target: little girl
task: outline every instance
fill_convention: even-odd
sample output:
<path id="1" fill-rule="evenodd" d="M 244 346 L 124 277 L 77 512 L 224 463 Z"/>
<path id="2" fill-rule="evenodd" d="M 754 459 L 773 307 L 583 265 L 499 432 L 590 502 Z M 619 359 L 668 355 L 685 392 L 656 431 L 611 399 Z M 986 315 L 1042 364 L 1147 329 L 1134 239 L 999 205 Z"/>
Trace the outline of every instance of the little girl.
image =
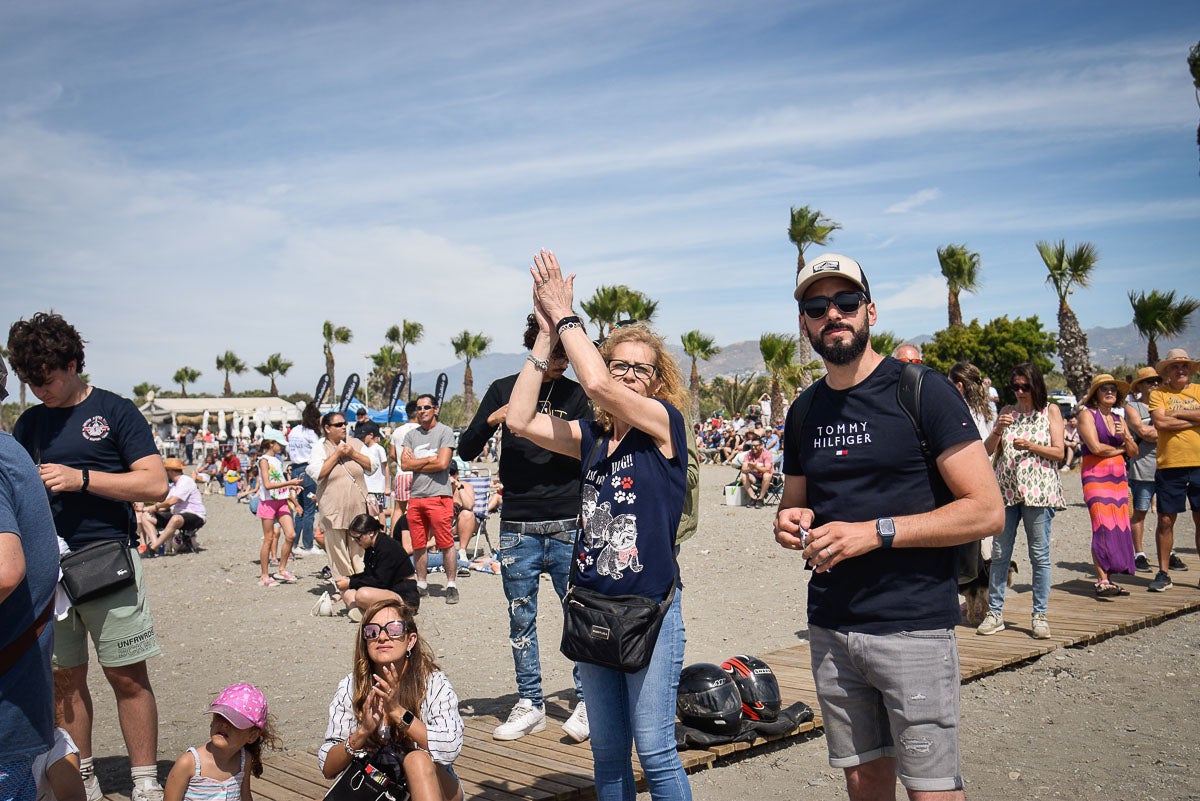
<path id="1" fill-rule="evenodd" d="M 279 455 L 287 443 L 280 432 L 268 429 L 263 433 L 262 450 L 258 463 L 260 481 L 259 500 L 256 516 L 262 521 L 263 541 L 260 551 L 261 576 L 258 584 L 265 587 L 274 586 L 280 582 L 293 583 L 297 578 L 287 569 L 295 537 L 295 530 L 289 505 L 292 488 L 302 486 L 302 478 L 287 479 Z M 269 563 L 274 551 L 276 522 L 280 525 L 284 539 L 280 556 L 280 570 L 271 576 Z"/>
<path id="2" fill-rule="evenodd" d="M 253 801 L 250 789 L 250 773 L 259 778 L 262 773 L 261 751 L 264 743 L 274 749 L 279 746 L 268 717 L 267 704 L 264 695 L 253 685 L 241 683 L 226 687 L 207 710 L 211 715 L 209 742 L 199 748 L 190 748 L 176 762 L 169 773 L 164 790 L 164 801 Z M 248 758 L 250 771 L 246 772 Z"/>

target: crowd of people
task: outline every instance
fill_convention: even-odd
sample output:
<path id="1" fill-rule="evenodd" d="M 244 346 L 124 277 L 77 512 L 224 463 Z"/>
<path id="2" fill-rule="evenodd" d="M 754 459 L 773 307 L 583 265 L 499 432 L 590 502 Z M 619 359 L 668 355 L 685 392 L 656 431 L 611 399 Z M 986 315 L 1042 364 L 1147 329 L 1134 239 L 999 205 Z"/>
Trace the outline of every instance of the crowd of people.
<path id="1" fill-rule="evenodd" d="M 523 332 L 529 359 L 518 373 L 493 382 L 457 443 L 430 393 L 409 401 L 410 422 L 393 430 L 310 405 L 296 426 L 258 431 L 253 442 L 164 457 L 134 404 L 83 380 L 83 339 L 62 316 L 40 313 L 12 325 L 7 343 L 13 368 L 43 403 L 23 413 L 11 436 L 0 434 L 0 729 L 0 787 L 3 797 L 25 801 L 50 784 L 59 801 L 98 801 L 88 684 L 88 638 L 116 702 L 136 801 L 248 797 L 250 776 L 261 773 L 261 747 L 278 742 L 263 692 L 245 683 L 229 687 L 212 703 L 208 742 L 180 756 L 162 788 L 156 773 L 158 708 L 146 661 L 159 653 L 138 554 L 196 549 L 209 487 L 239 485 L 262 527 L 257 583 L 265 589 L 293 583 L 292 559 L 321 554 L 334 597 L 358 628 L 351 670 L 334 692 L 318 765 L 328 779 L 391 754 L 414 799 L 458 800 L 464 793 L 453 766 L 464 744 L 458 696 L 417 627 L 433 564 L 444 566 L 444 602 L 459 603 L 457 580 L 478 521 L 468 463 L 498 453 L 500 489 L 489 498 L 500 518 L 497 557 L 507 608 L 517 702 L 491 736 L 514 740 L 546 728 L 537 627 L 539 580 L 546 574 L 558 598 L 647 599 L 661 609 L 642 662 L 619 670 L 581 646 L 573 671 L 576 704 L 562 731 L 575 742 L 590 742 L 599 799 L 635 798 L 631 751 L 635 751 L 654 799 L 688 799 L 692 792 L 676 748 L 674 721 L 685 640 L 679 546 L 695 529 L 699 463 L 730 464 L 751 506 L 779 497 L 774 538 L 811 569 L 808 609 L 813 672 L 832 766 L 843 769 L 851 798 L 887 797 L 898 780 L 912 792 L 959 799 L 963 787 L 958 749 L 958 553 L 990 536 L 988 612 L 977 633 L 1002 631 L 1007 572 L 1019 525 L 1025 528 L 1033 571 L 1032 637 L 1049 638 L 1050 531 L 1077 436 L 1082 486 L 1092 522 L 1096 596 L 1103 601 L 1129 594 L 1112 576 L 1154 570 L 1143 547 L 1144 526 L 1154 502 L 1157 569 L 1148 589 L 1163 592 L 1186 566 L 1172 550 L 1175 518 L 1200 500 L 1200 391 L 1189 380 L 1200 365 L 1178 349 L 1127 381 L 1096 375 L 1078 410 L 1059 410 L 1035 364 L 1014 366 L 1006 387 L 1017 400 L 999 408 L 981 371 L 965 361 L 940 376 L 907 344 L 890 356 L 873 352 L 868 335 L 877 313 L 866 274 L 854 259 L 827 253 L 800 271 L 795 292 L 804 334 L 823 360 L 827 375 L 789 405 L 784 427 L 770 427 L 770 396 L 728 420 L 721 415 L 687 426 L 688 391 L 661 338 L 646 324 L 623 325 L 594 342 L 574 312 L 573 282 L 549 251 L 539 251 L 532 264 L 534 307 Z M 87 596 L 69 597 L 59 582 L 60 555 L 113 545 L 129 559 L 126 577 Z M 892 705 L 888 697 L 923 699 L 922 704 Z M 899 390 L 915 377 L 911 400 Z"/>

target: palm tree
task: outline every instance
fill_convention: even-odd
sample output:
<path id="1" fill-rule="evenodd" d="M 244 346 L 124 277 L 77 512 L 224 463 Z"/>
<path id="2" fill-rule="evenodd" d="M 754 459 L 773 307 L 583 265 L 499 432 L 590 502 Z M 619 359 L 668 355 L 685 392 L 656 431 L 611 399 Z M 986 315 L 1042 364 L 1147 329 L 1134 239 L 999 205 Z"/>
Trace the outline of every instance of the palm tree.
<path id="1" fill-rule="evenodd" d="M 691 415 L 693 421 L 699 421 L 699 407 L 700 381 L 697 364 L 697 360 L 708 360 L 720 352 L 721 348 L 715 345 L 714 339 L 697 330 L 692 330 L 682 335 L 681 339 L 684 351 L 691 359 L 690 389 L 691 399 Z"/>
<path id="2" fill-rule="evenodd" d="M 451 340 L 456 357 L 465 360 L 465 366 L 463 384 L 463 399 L 465 415 L 468 420 L 473 416 L 475 409 L 475 399 L 473 389 L 473 377 L 471 367 L 471 360 L 482 356 L 489 349 L 492 339 L 480 333 L 475 333 L 465 330 Z"/>
<path id="3" fill-rule="evenodd" d="M 952 244 L 936 250 L 942 274 L 946 279 L 948 287 L 948 308 L 949 326 L 961 328 L 963 324 L 959 296 L 961 292 L 977 293 L 981 283 L 979 275 L 980 267 L 980 254 L 968 250 L 965 244 L 959 245 Z"/>
<path id="4" fill-rule="evenodd" d="M 590 299 L 581 302 L 580 306 L 591 322 L 598 326 L 598 336 L 602 338 L 606 335 L 606 326 L 610 327 L 618 319 L 623 307 L 623 293 L 629 289 L 621 285 L 603 285 L 596 288 Z"/>
<path id="5" fill-rule="evenodd" d="M 782 390 L 783 375 L 795 361 L 797 341 L 795 336 L 777 333 L 764 333 L 760 338 L 760 353 L 767 371 L 770 376 L 770 393 L 772 410 L 770 425 L 776 426 L 782 423 L 784 418 L 784 404 Z"/>
<path id="6" fill-rule="evenodd" d="M 19 381 L 19 411 L 23 413 L 27 406 L 26 385 L 24 381 Z M 9 352 L 7 348 L 0 344 L 0 356 L 7 360 L 9 359 Z"/>
<path id="7" fill-rule="evenodd" d="M 401 374 L 400 365 L 401 352 L 394 345 L 385 345 L 376 353 L 370 356 L 374 367 L 371 374 L 368 378 L 367 387 L 368 395 L 374 393 L 383 400 L 375 406 L 382 407 L 387 400 L 385 396 L 388 391 L 395 376 Z"/>
<path id="8" fill-rule="evenodd" d="M 653 320 L 657 310 L 658 302 L 653 300 L 642 292 L 622 286 L 620 309 L 625 315 L 625 319 L 643 322 L 649 322 Z"/>
<path id="9" fill-rule="evenodd" d="M 841 225 L 827 218 L 818 210 L 813 210 L 808 205 L 799 208 L 791 207 L 788 234 L 789 239 L 798 249 L 797 270 L 797 278 L 805 265 L 805 249 L 811 244 L 826 245 L 834 231 L 841 229 Z M 797 342 L 797 354 L 799 362 L 804 363 L 811 361 L 811 353 L 810 344 L 801 329 Z"/>
<path id="10" fill-rule="evenodd" d="M 180 368 L 174 373 L 173 382 L 179 384 L 181 388 L 181 398 L 188 398 L 186 387 L 189 384 L 195 383 L 201 374 L 201 372 L 185 366 Z"/>
<path id="11" fill-rule="evenodd" d="M 1058 297 L 1059 349 L 1064 374 L 1068 387 L 1079 398 L 1086 394 L 1092 375 L 1092 368 L 1086 335 L 1082 330 L 1075 314 L 1069 305 L 1068 298 L 1075 286 L 1087 287 L 1099 256 L 1095 247 L 1090 242 L 1079 243 L 1068 253 L 1063 239 L 1056 243 L 1038 241 L 1036 246 L 1048 270 L 1047 282 L 1053 286 Z"/>
<path id="12" fill-rule="evenodd" d="M 216 357 L 216 369 L 224 371 L 224 384 L 223 397 L 232 397 L 232 390 L 230 380 L 230 372 L 240 375 L 246 372 L 247 368 L 244 362 L 238 358 L 236 354 L 231 350 L 227 350 L 224 354 Z"/>
<path id="13" fill-rule="evenodd" d="M 407 345 L 415 345 L 423 338 L 424 330 L 423 324 L 405 319 L 400 324 L 389 327 L 385 334 L 386 341 L 399 347 L 399 359 L 396 372 L 392 375 L 408 375 L 408 360 L 406 351 Z M 405 385 L 403 394 L 406 401 L 411 395 L 411 381 Z"/>
<path id="14" fill-rule="evenodd" d="M 709 390 L 716 401 L 730 416 L 735 415 L 743 411 L 760 396 L 767 387 L 767 378 L 751 373 L 747 378 L 743 379 L 736 373 L 732 379 L 717 377 L 709 383 Z"/>
<path id="15" fill-rule="evenodd" d="M 337 393 L 334 369 L 335 363 L 332 349 L 333 345 L 351 343 L 353 336 L 352 332 L 348 327 L 336 326 L 330 321 L 326 320 L 323 324 L 323 349 L 326 366 L 326 372 L 330 378 L 330 388 Z"/>
<path id="16" fill-rule="evenodd" d="M 887 330 L 870 333 L 870 341 L 873 351 L 879 354 L 886 355 L 891 355 L 904 341 L 897 336 L 893 331 Z"/>
<path id="17" fill-rule="evenodd" d="M 1200 301 L 1190 297 L 1185 297 L 1176 302 L 1176 294 L 1174 290 L 1163 293 L 1153 289 L 1149 294 L 1129 292 L 1128 296 L 1133 310 L 1133 323 L 1140 336 L 1147 340 L 1147 363 L 1152 366 L 1157 364 L 1159 357 L 1157 343 L 1159 337 L 1172 337 L 1181 334 L 1189 325 L 1189 317 L 1200 305 Z"/>
<path id="18" fill-rule="evenodd" d="M 284 360 L 280 353 L 272 353 L 262 364 L 255 366 L 255 370 L 264 376 L 269 376 L 271 381 L 270 386 L 270 394 L 277 397 L 278 393 L 275 379 L 276 375 L 285 376 L 289 369 L 293 366 L 292 362 Z"/>
<path id="19" fill-rule="evenodd" d="M 140 400 L 144 399 L 152 392 L 157 393 L 161 390 L 161 386 L 146 382 L 142 382 L 132 388 L 133 396 Z"/>

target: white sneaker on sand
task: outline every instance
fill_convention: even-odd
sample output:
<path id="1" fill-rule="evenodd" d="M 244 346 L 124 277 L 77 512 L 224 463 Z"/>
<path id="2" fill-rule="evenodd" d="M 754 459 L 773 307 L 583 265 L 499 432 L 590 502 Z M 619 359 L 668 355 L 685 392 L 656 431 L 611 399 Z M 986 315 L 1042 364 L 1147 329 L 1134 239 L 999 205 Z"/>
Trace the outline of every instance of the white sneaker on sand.
<path id="1" fill-rule="evenodd" d="M 586 707 L 584 701 L 580 701 L 575 708 L 571 716 L 562 724 L 562 728 L 569 737 L 576 742 L 583 742 L 588 739 L 590 735 L 590 731 Z"/>
<path id="2" fill-rule="evenodd" d="M 543 731 L 546 725 L 544 708 L 534 707 L 531 701 L 527 699 L 520 699 L 512 709 L 506 722 L 497 727 L 493 733 L 493 739 L 502 741 L 515 740 L 531 733 Z"/>
<path id="3" fill-rule="evenodd" d="M 87 801 L 100 801 L 103 797 L 103 792 L 100 787 L 98 779 L 94 773 L 83 781 L 86 793 Z"/>
<path id="4" fill-rule="evenodd" d="M 131 796 L 131 801 L 163 801 L 164 797 L 164 792 L 159 783 L 155 783 L 145 786 L 134 785 Z"/>

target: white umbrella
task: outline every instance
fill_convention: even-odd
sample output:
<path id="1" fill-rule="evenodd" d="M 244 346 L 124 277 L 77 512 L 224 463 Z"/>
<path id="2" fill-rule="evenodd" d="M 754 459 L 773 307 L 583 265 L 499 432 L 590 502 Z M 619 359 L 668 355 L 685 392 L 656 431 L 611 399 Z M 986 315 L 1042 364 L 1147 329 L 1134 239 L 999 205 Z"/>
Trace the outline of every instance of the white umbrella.
<path id="1" fill-rule="evenodd" d="M 200 433 L 202 434 L 208 431 L 209 424 L 210 420 L 210 414 L 209 410 L 205 409 L 202 416 L 201 431 Z"/>
<path id="2" fill-rule="evenodd" d="M 177 439 L 179 434 L 179 429 L 178 427 L 176 413 L 172 411 L 171 418 L 171 435 L 172 439 Z"/>
<path id="3" fill-rule="evenodd" d="M 266 411 L 260 407 L 254 414 L 254 422 L 258 435 L 261 436 L 264 429 L 267 418 Z"/>
<path id="4" fill-rule="evenodd" d="M 218 433 L 217 437 L 219 441 L 224 441 L 228 438 L 227 429 L 226 412 L 223 409 L 218 411 Z"/>

